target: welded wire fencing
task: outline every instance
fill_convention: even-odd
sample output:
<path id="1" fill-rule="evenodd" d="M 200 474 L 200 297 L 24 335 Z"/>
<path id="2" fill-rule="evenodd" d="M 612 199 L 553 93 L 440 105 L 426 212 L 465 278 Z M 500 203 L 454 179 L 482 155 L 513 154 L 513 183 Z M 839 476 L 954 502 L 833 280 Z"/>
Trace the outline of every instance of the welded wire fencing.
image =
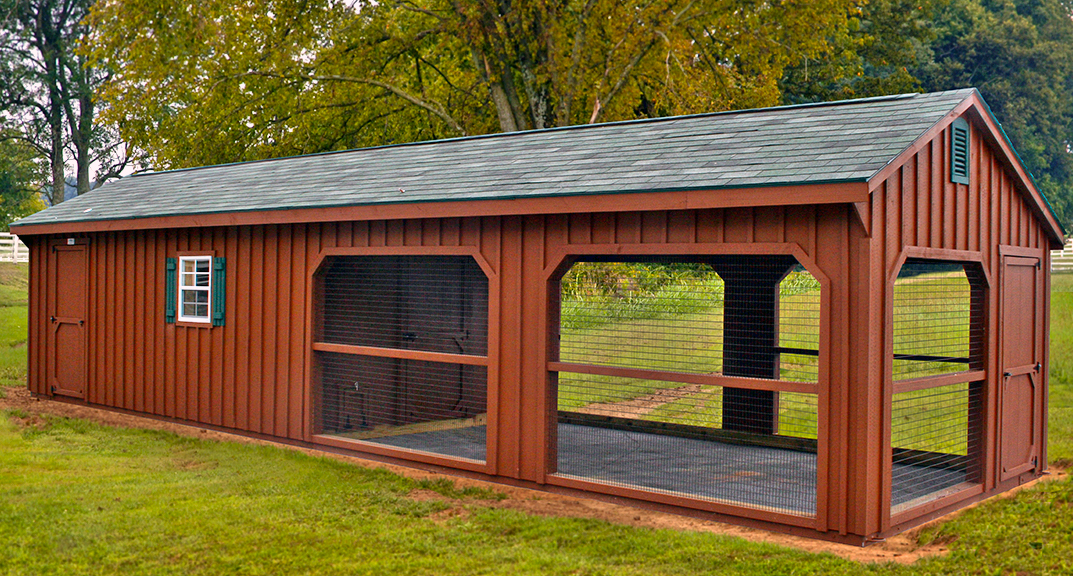
<path id="1" fill-rule="evenodd" d="M 986 326 L 983 312 L 984 282 L 976 277 L 976 268 L 958 263 L 910 259 L 904 264 L 894 285 L 894 358 L 893 365 L 895 380 L 928 376 L 964 371 L 980 367 Z"/>
<path id="2" fill-rule="evenodd" d="M 315 345 L 320 376 L 318 422 L 321 434 L 478 461 L 485 460 L 487 404 L 488 287 L 486 276 L 471 257 L 391 257 L 349 256 L 334 258 L 318 280 L 317 306 L 318 328 Z"/>
<path id="3" fill-rule="evenodd" d="M 985 342 L 985 283 L 978 265 L 934 260 L 911 259 L 906 261 L 895 282 L 893 304 L 893 379 L 897 382 L 913 380 L 911 390 L 894 394 L 892 400 L 891 431 L 891 507 L 896 512 L 926 503 L 980 481 L 983 415 L 982 382 L 975 381 L 983 367 L 983 353 Z M 950 385 L 949 378 L 929 383 L 928 378 L 956 375 L 963 372 L 966 381 Z"/>
<path id="4" fill-rule="evenodd" d="M 983 383 L 963 383 L 953 385 L 895 394 L 892 405 L 892 491 L 891 504 L 894 511 L 913 507 L 943 496 L 980 480 L 981 470 L 983 395 Z"/>
<path id="5" fill-rule="evenodd" d="M 817 397 L 808 385 L 818 381 L 820 284 L 790 256 L 713 256 L 709 257 L 588 261 L 576 262 L 561 281 L 557 374 L 558 445 L 557 474 L 611 485 L 648 490 L 802 516 L 815 514 Z M 775 385 L 753 385 L 758 380 L 785 382 L 786 391 Z"/>

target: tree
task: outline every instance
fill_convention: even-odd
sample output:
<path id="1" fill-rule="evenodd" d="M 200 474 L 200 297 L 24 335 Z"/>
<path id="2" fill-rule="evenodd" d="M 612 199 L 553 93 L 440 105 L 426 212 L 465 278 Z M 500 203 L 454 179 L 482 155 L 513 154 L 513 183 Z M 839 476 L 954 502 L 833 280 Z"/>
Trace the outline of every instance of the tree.
<path id="1" fill-rule="evenodd" d="M 44 181 L 43 166 L 38 157 L 36 151 L 19 138 L 0 133 L 0 229 L 6 231 L 9 224 L 15 219 L 43 209 L 44 205 L 40 197 L 40 183 Z"/>
<path id="2" fill-rule="evenodd" d="M 87 30 L 83 22 L 92 0 L 0 0 L 0 107 L 5 123 L 19 126 L 19 137 L 49 162 L 51 177 L 51 203 L 58 203 L 64 200 L 66 156 L 73 156 L 79 194 L 91 189 L 90 166 L 95 163 L 105 162 L 97 176 L 98 181 L 117 176 L 124 162 L 110 162 L 122 148 L 114 135 L 95 121 L 95 92 L 107 78 L 73 51 Z"/>
<path id="3" fill-rule="evenodd" d="M 107 118 L 128 142 L 147 152 L 149 163 L 160 168 L 224 162 L 452 136 L 777 104 L 783 69 L 805 58 L 820 59 L 832 48 L 828 36 L 813 34 L 814 29 L 846 29 L 855 1 L 771 2 L 763 0 L 647 0 L 626 4 L 611 0 L 396 0 L 351 4 L 330 0 L 247 0 L 237 1 L 102 0 L 93 8 L 87 52 L 91 64 L 118 71 L 103 89 Z"/>
<path id="4" fill-rule="evenodd" d="M 920 67 L 932 61 L 931 44 L 935 39 L 933 20 L 936 0 L 872 0 L 859 6 L 846 31 L 836 29 L 827 31 L 832 49 L 825 60 L 806 59 L 787 68 L 780 84 L 783 102 L 787 104 L 817 102 L 915 92 L 921 89 L 920 81 L 912 74 Z"/>
<path id="5" fill-rule="evenodd" d="M 973 86 L 979 89 L 1039 186 L 1055 207 L 1062 223 L 1073 224 L 1073 154 L 1070 147 L 1073 142 L 1073 5 L 1062 0 L 951 0 L 937 7 L 935 26 L 937 37 L 932 46 L 935 59 L 914 71 L 925 90 L 942 90 Z"/>

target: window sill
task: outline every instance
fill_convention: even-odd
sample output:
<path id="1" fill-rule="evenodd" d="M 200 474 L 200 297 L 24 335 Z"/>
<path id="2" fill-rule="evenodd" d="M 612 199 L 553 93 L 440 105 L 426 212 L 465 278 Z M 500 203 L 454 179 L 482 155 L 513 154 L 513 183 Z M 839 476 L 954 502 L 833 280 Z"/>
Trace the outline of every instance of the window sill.
<path id="1" fill-rule="evenodd" d="M 212 321 L 206 322 L 180 321 L 177 321 L 173 324 L 178 327 L 193 328 L 202 328 L 207 329 L 213 327 Z"/>

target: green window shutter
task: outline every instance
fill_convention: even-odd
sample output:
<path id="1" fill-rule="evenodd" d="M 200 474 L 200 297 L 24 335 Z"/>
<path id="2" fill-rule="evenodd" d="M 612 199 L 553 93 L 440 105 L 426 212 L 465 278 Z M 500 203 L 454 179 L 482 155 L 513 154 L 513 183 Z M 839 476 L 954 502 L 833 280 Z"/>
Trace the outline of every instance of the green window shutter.
<path id="1" fill-rule="evenodd" d="M 225 305 L 226 283 L 226 266 L 225 257 L 213 258 L 213 267 L 212 290 L 211 298 L 212 304 L 212 326 L 225 326 Z"/>
<path id="2" fill-rule="evenodd" d="M 165 319 L 166 323 L 175 323 L 176 319 L 177 297 L 176 298 L 177 284 L 177 258 L 166 258 L 166 273 L 165 277 L 166 295 Z"/>
<path id="3" fill-rule="evenodd" d="M 958 118 L 951 124 L 950 165 L 951 182 L 969 185 L 969 166 L 970 154 L 969 123 L 963 118 Z"/>

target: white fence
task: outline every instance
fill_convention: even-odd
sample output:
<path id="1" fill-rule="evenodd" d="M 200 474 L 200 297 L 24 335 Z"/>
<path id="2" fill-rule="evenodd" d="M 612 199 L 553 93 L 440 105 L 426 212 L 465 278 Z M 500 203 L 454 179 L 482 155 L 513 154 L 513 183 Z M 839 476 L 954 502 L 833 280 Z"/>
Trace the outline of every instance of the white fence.
<path id="1" fill-rule="evenodd" d="M 17 262 L 29 262 L 29 252 L 26 246 L 16 235 L 6 232 L 0 232 L 0 261 Z"/>
<path id="2" fill-rule="evenodd" d="M 1062 250 L 1055 250 L 1051 252 L 1051 268 L 1052 272 L 1073 272 L 1073 238 L 1067 240 Z"/>

